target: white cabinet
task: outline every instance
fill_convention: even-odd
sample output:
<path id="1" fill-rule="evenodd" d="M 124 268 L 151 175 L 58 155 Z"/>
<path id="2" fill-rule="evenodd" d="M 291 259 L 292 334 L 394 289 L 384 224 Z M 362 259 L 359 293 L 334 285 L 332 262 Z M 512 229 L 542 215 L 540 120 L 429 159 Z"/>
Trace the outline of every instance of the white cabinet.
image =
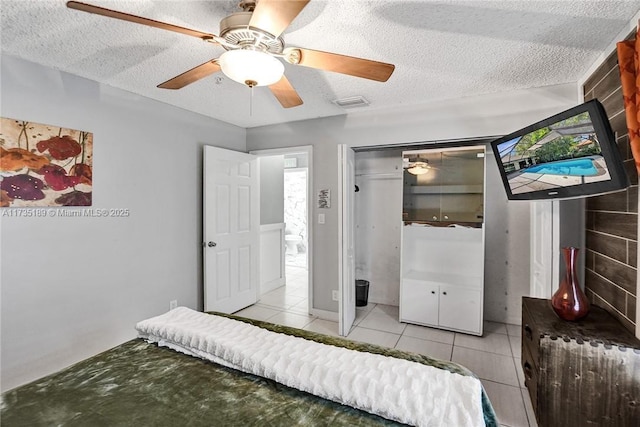
<path id="1" fill-rule="evenodd" d="M 400 301 L 400 321 L 468 333 L 482 336 L 484 272 L 484 229 L 468 227 L 440 227 L 413 224 L 403 226 L 402 271 Z"/>
<path id="2" fill-rule="evenodd" d="M 404 278 L 402 282 L 404 299 L 402 299 L 402 311 L 403 321 L 473 333 L 480 334 L 481 314 L 482 303 L 481 298 L 482 292 L 476 289 L 468 288 L 425 280 L 420 280 Z"/>
<path id="3" fill-rule="evenodd" d="M 482 292 L 476 289 L 464 288 L 451 285 L 440 285 L 439 308 L 439 318 L 438 325 L 444 328 L 463 331 L 478 334 L 482 334 L 482 317 L 481 310 L 483 305 L 481 300 L 482 296 Z"/>
<path id="4" fill-rule="evenodd" d="M 441 328 L 482 336 L 484 284 L 484 216 L 485 168 L 484 145 L 403 152 L 403 216 L 401 262 L 400 321 Z"/>
<path id="5" fill-rule="evenodd" d="M 414 323 L 418 323 L 428 325 L 439 325 L 439 296 L 440 292 L 438 284 L 424 280 L 419 280 L 407 278 L 402 278 L 402 290 L 405 297 L 401 301 L 402 312 L 401 316 L 410 319 Z M 407 321 L 405 318 L 400 320 Z"/>

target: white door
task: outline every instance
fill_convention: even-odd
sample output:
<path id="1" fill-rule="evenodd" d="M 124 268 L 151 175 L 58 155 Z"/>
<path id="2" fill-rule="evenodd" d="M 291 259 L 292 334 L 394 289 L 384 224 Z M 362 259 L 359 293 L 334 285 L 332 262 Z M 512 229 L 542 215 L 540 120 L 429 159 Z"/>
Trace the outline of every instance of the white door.
<path id="1" fill-rule="evenodd" d="M 530 206 L 531 223 L 530 244 L 531 271 L 530 272 L 530 296 L 540 298 L 551 298 L 553 263 L 553 247 L 554 243 L 553 232 L 553 201 L 533 201 Z"/>
<path id="2" fill-rule="evenodd" d="M 259 233 L 260 229 L 259 206 L 258 168 L 257 157 L 253 155 L 209 146 L 204 146 L 203 180 L 204 302 L 204 310 L 232 313 L 255 303 L 259 284 Z"/>
<path id="3" fill-rule="evenodd" d="M 354 151 L 342 143 L 338 146 L 339 170 L 338 176 L 339 180 L 338 209 L 339 220 L 338 222 L 340 243 L 339 248 L 339 332 L 341 336 L 347 336 L 355 320 L 356 311 L 355 302 L 355 260 L 354 209 L 355 179 L 355 166 Z"/>

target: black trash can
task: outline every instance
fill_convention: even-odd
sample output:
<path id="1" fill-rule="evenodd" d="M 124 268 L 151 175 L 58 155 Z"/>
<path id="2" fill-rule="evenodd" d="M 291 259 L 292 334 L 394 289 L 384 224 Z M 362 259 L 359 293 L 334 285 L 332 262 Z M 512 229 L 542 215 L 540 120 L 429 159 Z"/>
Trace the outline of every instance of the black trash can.
<path id="1" fill-rule="evenodd" d="M 356 306 L 359 307 L 366 306 L 368 302 L 369 281 L 365 280 L 356 280 Z"/>

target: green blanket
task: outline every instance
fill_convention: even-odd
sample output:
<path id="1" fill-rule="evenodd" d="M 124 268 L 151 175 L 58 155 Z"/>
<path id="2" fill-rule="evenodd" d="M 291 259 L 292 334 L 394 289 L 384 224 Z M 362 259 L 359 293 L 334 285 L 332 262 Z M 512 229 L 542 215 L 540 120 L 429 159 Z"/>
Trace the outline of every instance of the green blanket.
<path id="1" fill-rule="evenodd" d="M 390 426 L 399 424 L 371 414 L 292 389 L 269 380 L 233 370 L 136 339 L 78 363 L 57 373 L 4 393 L 0 415 L 1 426 L 284 426 Z M 473 375 L 461 366 L 419 355 L 372 345 L 359 343 L 274 324 L 229 316 L 270 330 L 347 348 L 411 360 L 466 375 Z M 483 408 L 487 426 L 498 426 L 495 414 L 483 392 Z"/>

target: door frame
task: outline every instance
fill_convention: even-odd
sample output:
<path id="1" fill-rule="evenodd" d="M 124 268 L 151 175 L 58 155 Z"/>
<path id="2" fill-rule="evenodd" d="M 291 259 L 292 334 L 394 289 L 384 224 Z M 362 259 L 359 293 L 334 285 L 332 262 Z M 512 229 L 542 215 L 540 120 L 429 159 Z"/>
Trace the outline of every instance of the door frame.
<path id="1" fill-rule="evenodd" d="M 310 314 L 314 314 L 313 295 L 313 220 L 313 199 L 312 195 L 313 183 L 313 145 L 300 146 L 279 148 L 270 149 L 252 150 L 248 152 L 259 157 L 266 157 L 279 155 L 296 154 L 302 153 L 307 155 L 307 210 L 306 214 L 307 228 L 307 249 L 308 311 Z"/>
<path id="2" fill-rule="evenodd" d="M 530 286 L 529 295 L 538 298 L 550 298 L 554 291 L 554 280 L 555 274 L 558 268 L 558 263 L 555 246 L 559 239 L 553 234 L 557 232 L 559 223 L 557 215 L 554 215 L 554 210 L 553 201 L 535 201 L 530 203 Z M 555 283 L 555 288 L 557 288 L 557 283 Z"/>
<path id="3" fill-rule="evenodd" d="M 355 276 L 355 199 L 354 195 L 355 175 L 355 161 L 353 148 L 346 144 L 338 144 L 338 234 L 339 238 L 338 253 L 338 269 L 339 273 L 338 288 L 338 315 L 339 323 L 338 331 L 339 335 L 347 337 L 355 322 L 356 313 Z M 349 167 L 349 158 L 353 159 L 353 171 Z"/>

